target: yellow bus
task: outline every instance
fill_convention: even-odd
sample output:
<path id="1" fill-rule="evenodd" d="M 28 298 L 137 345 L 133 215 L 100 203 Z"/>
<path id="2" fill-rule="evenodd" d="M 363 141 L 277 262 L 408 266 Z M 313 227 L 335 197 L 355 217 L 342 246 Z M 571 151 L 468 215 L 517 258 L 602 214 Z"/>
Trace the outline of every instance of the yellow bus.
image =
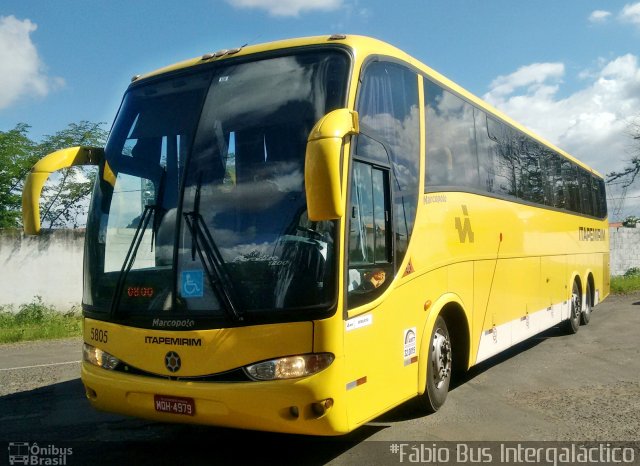
<path id="1" fill-rule="evenodd" d="M 452 376 L 552 326 L 563 325 L 573 333 L 589 321 L 593 307 L 609 294 L 609 258 L 605 188 L 602 175 L 545 141 L 435 71 L 387 43 L 361 36 L 334 35 L 295 39 L 214 52 L 133 79 L 124 96 L 105 148 L 75 147 L 50 154 L 33 167 L 23 193 L 25 233 L 37 234 L 40 228 L 38 202 L 42 185 L 52 171 L 75 165 L 97 165 L 98 172 L 87 221 L 84 263 L 84 346 L 81 376 L 88 400 L 96 409 L 167 422 L 197 423 L 247 429 L 317 435 L 345 434 L 406 401 L 419 396 L 424 413 L 436 412 L 445 401 Z"/>

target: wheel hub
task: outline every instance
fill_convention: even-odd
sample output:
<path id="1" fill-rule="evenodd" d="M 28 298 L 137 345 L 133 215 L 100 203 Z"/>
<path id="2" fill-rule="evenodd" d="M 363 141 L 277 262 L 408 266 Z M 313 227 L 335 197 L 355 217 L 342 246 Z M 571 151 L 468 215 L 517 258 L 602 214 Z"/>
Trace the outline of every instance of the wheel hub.
<path id="1" fill-rule="evenodd" d="M 578 293 L 574 292 L 572 295 L 572 316 L 574 319 L 579 318 L 581 311 L 581 307 L 580 296 Z"/>
<path id="2" fill-rule="evenodd" d="M 436 387 L 439 389 L 448 378 L 451 372 L 451 345 L 449 339 L 439 332 L 436 332 L 433 339 L 432 358 L 432 363 L 433 375 Z"/>

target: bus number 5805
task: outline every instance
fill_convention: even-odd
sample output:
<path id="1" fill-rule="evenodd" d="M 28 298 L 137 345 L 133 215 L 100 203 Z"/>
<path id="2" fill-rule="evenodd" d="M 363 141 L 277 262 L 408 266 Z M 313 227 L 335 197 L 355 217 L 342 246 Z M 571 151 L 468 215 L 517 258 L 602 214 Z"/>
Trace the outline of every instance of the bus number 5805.
<path id="1" fill-rule="evenodd" d="M 94 328 L 91 328 L 90 335 L 92 340 L 98 342 L 103 343 L 107 343 L 108 341 L 108 331 Z"/>

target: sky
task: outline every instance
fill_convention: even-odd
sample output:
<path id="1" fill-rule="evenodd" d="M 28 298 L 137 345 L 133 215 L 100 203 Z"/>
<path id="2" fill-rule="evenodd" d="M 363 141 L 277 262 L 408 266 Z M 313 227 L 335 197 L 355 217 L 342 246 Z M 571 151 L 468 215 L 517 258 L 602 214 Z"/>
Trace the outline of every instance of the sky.
<path id="1" fill-rule="evenodd" d="M 368 35 L 395 45 L 501 110 L 535 132 L 605 174 L 618 170 L 640 149 L 629 134 L 630 126 L 640 115 L 640 1 L 589 0 L 311 0 L 0 0 L 0 131 L 8 131 L 21 122 L 30 125 L 30 136 L 37 140 L 79 121 L 103 122 L 108 130 L 132 76 L 217 50 L 287 38 L 338 33 Z M 623 193 L 619 184 L 609 188 L 610 222 L 640 213 L 640 181 Z"/>

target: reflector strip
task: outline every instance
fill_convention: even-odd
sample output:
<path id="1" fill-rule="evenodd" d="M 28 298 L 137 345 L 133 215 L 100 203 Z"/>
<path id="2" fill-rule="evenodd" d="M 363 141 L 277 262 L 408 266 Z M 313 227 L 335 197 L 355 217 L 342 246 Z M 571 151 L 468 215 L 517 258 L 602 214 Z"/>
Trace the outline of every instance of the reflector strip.
<path id="1" fill-rule="evenodd" d="M 405 359 L 404 362 L 404 366 L 408 366 L 409 365 L 417 362 L 418 361 L 418 357 L 416 356 L 414 356 L 409 359 Z"/>
<path id="2" fill-rule="evenodd" d="M 349 390 L 354 388 L 367 382 L 367 377 L 365 376 L 351 382 L 346 385 L 346 389 Z"/>

